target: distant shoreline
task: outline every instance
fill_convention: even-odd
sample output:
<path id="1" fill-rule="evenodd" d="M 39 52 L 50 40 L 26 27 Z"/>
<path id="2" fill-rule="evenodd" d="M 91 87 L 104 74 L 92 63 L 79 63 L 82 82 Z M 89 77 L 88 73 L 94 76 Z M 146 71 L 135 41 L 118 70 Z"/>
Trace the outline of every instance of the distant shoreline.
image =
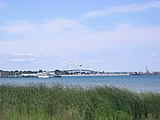
<path id="1" fill-rule="evenodd" d="M 0 78 L 3 77 L 4 79 L 4 77 L 8 78 L 7 77 L 11 78 L 14 77 L 12 78 L 19 77 L 30 77 L 47 78 L 53 77 L 70 76 L 120 76 L 137 75 L 160 75 L 160 72 L 151 72 L 148 70 L 141 72 L 111 72 L 97 71 L 82 69 L 74 69 L 72 70 L 62 70 L 46 71 L 41 71 L 43 70 L 35 71 L 17 71 L 19 70 L 13 71 L 6 71 L 0 70 Z"/>

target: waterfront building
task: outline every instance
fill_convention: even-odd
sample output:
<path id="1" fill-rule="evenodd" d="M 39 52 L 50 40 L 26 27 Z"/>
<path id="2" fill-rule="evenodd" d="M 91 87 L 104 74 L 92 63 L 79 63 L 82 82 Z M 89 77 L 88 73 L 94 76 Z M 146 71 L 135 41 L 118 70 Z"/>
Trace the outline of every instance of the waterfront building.
<path id="1" fill-rule="evenodd" d="M 0 70 L 0 77 L 8 77 L 9 76 L 9 72 L 8 71 L 4 71 Z"/>

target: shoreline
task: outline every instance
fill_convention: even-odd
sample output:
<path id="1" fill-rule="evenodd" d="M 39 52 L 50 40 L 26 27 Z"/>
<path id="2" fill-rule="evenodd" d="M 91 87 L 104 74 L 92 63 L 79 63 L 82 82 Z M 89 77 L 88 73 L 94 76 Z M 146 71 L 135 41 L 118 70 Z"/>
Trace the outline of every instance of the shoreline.
<path id="1" fill-rule="evenodd" d="M 60 75 L 63 77 L 67 77 L 65 76 L 70 77 L 74 76 L 73 77 L 75 76 L 77 77 L 88 76 L 129 76 L 131 74 L 77 74 L 73 75 Z"/>

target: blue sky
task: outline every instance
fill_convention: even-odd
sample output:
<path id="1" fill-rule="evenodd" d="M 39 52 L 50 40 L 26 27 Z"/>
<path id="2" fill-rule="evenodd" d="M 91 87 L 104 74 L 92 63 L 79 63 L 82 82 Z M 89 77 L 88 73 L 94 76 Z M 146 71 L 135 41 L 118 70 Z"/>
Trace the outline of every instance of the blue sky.
<path id="1" fill-rule="evenodd" d="M 41 69 L 45 70 L 66 69 L 71 69 L 78 68 L 81 63 L 83 68 L 103 71 L 141 71 L 145 70 L 145 66 L 147 65 L 151 71 L 160 71 L 160 0 L 121 0 L 117 1 L 109 0 L 55 0 L 28 0 L 24 1 L 20 0 L 0 0 L 0 69 L 5 70 L 37 70 Z"/>

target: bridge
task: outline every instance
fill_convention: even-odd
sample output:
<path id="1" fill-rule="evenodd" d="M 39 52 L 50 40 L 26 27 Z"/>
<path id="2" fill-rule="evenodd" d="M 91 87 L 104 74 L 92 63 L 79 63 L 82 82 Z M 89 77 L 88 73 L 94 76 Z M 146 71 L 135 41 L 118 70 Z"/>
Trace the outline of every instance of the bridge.
<path id="1" fill-rule="evenodd" d="M 83 69 L 73 69 L 71 70 L 63 70 L 64 72 L 68 72 L 70 74 L 102 74 L 103 72 L 96 71 Z"/>

